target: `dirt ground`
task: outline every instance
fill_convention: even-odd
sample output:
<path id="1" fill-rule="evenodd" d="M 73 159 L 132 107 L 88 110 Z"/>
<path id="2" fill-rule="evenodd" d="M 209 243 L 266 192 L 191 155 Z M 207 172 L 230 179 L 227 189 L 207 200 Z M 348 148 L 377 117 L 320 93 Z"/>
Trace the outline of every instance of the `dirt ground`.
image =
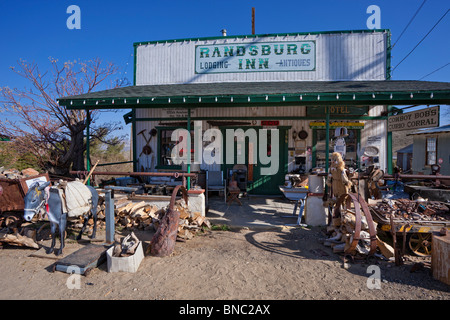
<path id="1" fill-rule="evenodd" d="M 174 254 L 169 257 L 161 258 L 146 256 L 136 273 L 108 273 L 106 263 L 96 268 L 87 276 L 79 277 L 79 289 L 70 289 L 70 283 L 76 283 L 70 274 L 51 270 L 55 260 L 29 256 L 37 250 L 10 246 L 0 249 L 0 299 L 43 299 L 58 300 L 62 299 L 117 300 L 131 299 L 156 300 L 240 300 L 244 299 L 259 300 L 450 300 L 450 287 L 432 278 L 429 258 L 409 257 L 402 266 L 395 266 L 393 262 L 378 260 L 369 262 L 363 261 L 345 265 L 342 257 L 320 243 L 318 239 L 324 236 L 319 228 L 306 229 L 289 227 L 282 230 L 265 230 L 257 231 L 245 229 L 233 231 L 208 231 L 186 242 L 177 242 Z M 377 284 L 373 280 L 374 272 L 367 269 L 371 264 L 379 267 L 381 289 L 368 288 L 368 283 Z M 66 245 L 65 256 L 84 245 L 69 239 Z M 136 233 L 144 244 L 144 250 L 148 245 L 152 234 L 148 232 Z M 416 263 L 421 263 L 418 271 L 410 272 Z M 43 245 L 48 246 L 51 240 L 46 240 Z"/>

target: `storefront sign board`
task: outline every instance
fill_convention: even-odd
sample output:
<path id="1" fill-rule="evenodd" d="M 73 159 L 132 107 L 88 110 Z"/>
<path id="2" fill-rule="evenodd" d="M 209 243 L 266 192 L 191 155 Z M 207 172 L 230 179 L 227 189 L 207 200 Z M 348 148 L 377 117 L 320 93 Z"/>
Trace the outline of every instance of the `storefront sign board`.
<path id="1" fill-rule="evenodd" d="M 439 123 L 440 107 L 436 106 L 437 107 L 433 107 L 410 112 L 388 117 L 388 132 L 394 131 L 411 130 L 423 128 L 438 127 Z"/>
<path id="2" fill-rule="evenodd" d="M 316 41 L 285 41 L 283 42 L 256 42 L 236 44 L 223 44 L 197 45 L 195 48 L 195 73 L 199 74 L 206 73 L 234 73 L 288 71 L 311 71 L 315 70 L 316 64 Z"/>

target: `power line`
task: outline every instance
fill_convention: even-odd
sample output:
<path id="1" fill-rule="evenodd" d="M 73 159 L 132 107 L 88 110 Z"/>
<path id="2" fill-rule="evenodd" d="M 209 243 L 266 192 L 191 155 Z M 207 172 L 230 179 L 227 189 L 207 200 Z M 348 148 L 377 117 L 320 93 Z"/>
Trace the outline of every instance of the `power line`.
<path id="1" fill-rule="evenodd" d="M 428 0 L 424 0 L 420 7 L 417 10 L 406 26 L 401 33 L 399 37 L 396 42 L 392 45 L 392 48 L 396 45 L 401 38 L 404 33 L 409 26 L 417 15 L 418 13 L 426 2 Z"/>
<path id="2" fill-rule="evenodd" d="M 442 66 L 431 72 L 419 79 L 417 80 L 421 80 L 438 71 L 449 65 L 450 65 L 450 62 L 448 62 L 448 63 Z"/>
<path id="3" fill-rule="evenodd" d="M 393 71 L 411 54 L 425 39 L 433 30 L 447 14 L 450 10 L 449 8 L 444 14 L 435 24 L 429 31 L 416 45 L 395 67 L 391 70 Z"/>

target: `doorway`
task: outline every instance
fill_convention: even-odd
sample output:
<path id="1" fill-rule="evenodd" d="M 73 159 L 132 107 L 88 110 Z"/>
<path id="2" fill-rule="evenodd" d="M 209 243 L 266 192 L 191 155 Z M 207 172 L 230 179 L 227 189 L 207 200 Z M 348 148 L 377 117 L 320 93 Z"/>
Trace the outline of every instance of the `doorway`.
<path id="1" fill-rule="evenodd" d="M 235 173 L 236 169 L 241 169 L 245 168 L 246 174 L 246 191 L 248 194 L 261 195 L 274 195 L 281 194 L 279 186 L 284 184 L 285 178 L 288 168 L 288 130 L 290 127 L 285 126 L 273 128 L 278 130 L 278 141 L 272 141 L 272 136 L 269 129 L 264 133 L 263 127 L 250 127 L 230 128 L 233 129 L 242 129 L 244 132 L 249 129 L 253 129 L 256 132 L 257 142 L 255 147 L 249 137 L 245 136 L 245 142 L 241 145 L 235 142 L 233 146 L 234 148 L 234 163 L 226 163 L 225 153 L 222 168 L 227 179 L 231 179 L 230 173 Z M 260 150 L 261 146 L 267 154 L 267 159 L 271 159 L 271 162 L 263 164 L 260 155 Z M 262 147 L 261 143 L 261 134 L 267 134 L 267 144 Z M 266 171 L 270 168 L 275 171 L 274 174 L 264 174 L 264 168 Z M 244 163 L 238 163 L 238 156 L 244 156 Z M 273 158 L 276 154 L 275 148 L 278 146 L 278 155 L 277 159 Z M 226 137 L 225 130 L 231 127 L 226 128 L 221 128 L 224 137 Z M 273 167 L 276 161 L 278 162 L 278 168 Z M 249 157 L 253 157 L 254 161 L 249 161 Z M 224 138 L 224 150 L 226 150 L 225 146 L 226 142 Z"/>

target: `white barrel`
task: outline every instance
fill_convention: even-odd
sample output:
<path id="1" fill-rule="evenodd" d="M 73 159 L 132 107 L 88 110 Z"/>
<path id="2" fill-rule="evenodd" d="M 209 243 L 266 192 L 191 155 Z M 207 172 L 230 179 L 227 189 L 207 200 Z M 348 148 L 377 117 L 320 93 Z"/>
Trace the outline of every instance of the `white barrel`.
<path id="1" fill-rule="evenodd" d="M 324 191 L 324 177 L 316 175 L 309 175 L 308 178 L 308 191 L 311 193 L 323 193 Z"/>

